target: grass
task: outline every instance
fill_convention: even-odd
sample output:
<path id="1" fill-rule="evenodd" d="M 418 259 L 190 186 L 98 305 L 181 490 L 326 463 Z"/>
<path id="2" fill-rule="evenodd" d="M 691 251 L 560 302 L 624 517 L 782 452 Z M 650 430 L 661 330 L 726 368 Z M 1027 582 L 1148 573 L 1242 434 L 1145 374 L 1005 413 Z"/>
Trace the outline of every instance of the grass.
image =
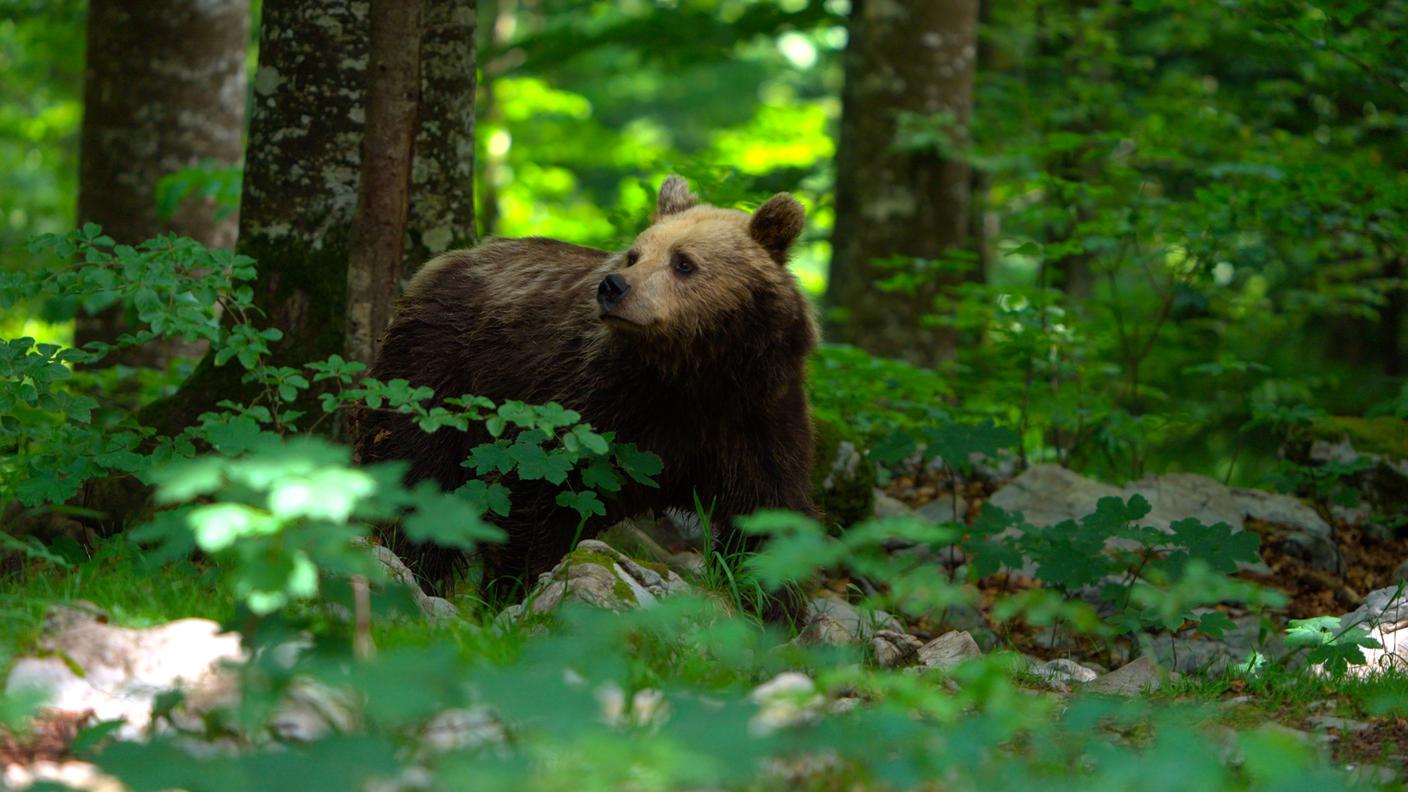
<path id="1" fill-rule="evenodd" d="M 108 612 L 111 623 L 132 627 L 154 626 L 176 618 L 203 617 L 225 622 L 235 616 L 234 599 L 220 593 L 214 568 L 182 560 L 153 568 L 142 556 L 138 547 L 120 536 L 98 542 L 89 558 L 64 569 L 45 562 L 28 561 L 0 577 L 0 586 L 6 594 L 0 601 L 0 622 L 7 626 L 0 633 L 0 668 L 7 668 L 15 656 L 33 648 L 39 636 L 45 610 L 52 604 L 83 599 Z"/>

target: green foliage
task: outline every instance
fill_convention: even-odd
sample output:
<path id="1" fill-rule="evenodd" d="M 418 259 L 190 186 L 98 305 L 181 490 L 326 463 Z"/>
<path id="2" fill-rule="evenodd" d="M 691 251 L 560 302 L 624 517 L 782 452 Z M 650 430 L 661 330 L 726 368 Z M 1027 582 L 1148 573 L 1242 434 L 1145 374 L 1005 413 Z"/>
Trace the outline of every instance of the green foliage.
<path id="1" fill-rule="evenodd" d="M 1341 630 L 1339 619 L 1334 617 L 1316 617 L 1310 619 L 1290 620 L 1287 632 L 1287 644 L 1293 648 L 1309 648 L 1306 658 L 1309 663 L 1323 666 L 1330 674 L 1343 675 L 1350 665 L 1365 665 L 1366 659 L 1362 650 L 1366 648 L 1381 648 L 1379 641 L 1371 637 L 1368 629 L 1355 624 Z"/>

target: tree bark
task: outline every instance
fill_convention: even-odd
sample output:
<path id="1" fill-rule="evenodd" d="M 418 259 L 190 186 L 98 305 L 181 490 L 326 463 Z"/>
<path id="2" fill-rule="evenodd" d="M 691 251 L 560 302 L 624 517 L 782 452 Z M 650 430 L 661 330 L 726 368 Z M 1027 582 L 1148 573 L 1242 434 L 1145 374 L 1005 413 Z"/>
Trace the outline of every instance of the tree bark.
<path id="1" fill-rule="evenodd" d="M 367 90 L 366 128 L 363 140 L 357 209 L 352 229 L 347 276 L 345 357 L 372 364 L 390 318 L 403 267 L 412 172 L 412 161 L 420 105 L 422 4 L 417 0 L 371 0 L 370 69 Z"/>
<path id="2" fill-rule="evenodd" d="M 239 251 L 256 259 L 259 275 L 254 285 L 254 303 L 265 313 L 265 325 L 283 330 L 283 339 L 271 347 L 278 365 L 295 366 L 346 352 L 347 283 L 367 105 L 367 65 L 370 54 L 370 5 L 336 0 L 265 0 L 243 191 Z M 420 112 L 412 164 L 412 183 L 402 261 L 419 261 L 438 251 L 473 241 L 473 202 L 474 0 L 419 0 L 422 5 Z M 142 421 L 164 433 L 176 433 L 224 399 L 248 400 L 254 388 L 241 382 L 243 371 L 234 361 L 216 367 L 208 354 L 178 394 L 143 411 Z"/>
<path id="3" fill-rule="evenodd" d="M 899 115 L 906 112 L 925 116 L 946 113 L 952 117 L 955 148 L 965 145 L 973 101 L 978 0 L 853 0 L 845 65 L 846 78 L 837 166 L 837 211 L 830 279 L 827 296 L 829 337 L 861 346 L 873 353 L 928 365 L 953 355 L 957 334 L 950 329 L 925 326 L 924 317 L 934 312 L 934 299 L 943 286 L 963 277 L 944 276 L 909 295 L 881 291 L 874 283 L 890 274 L 873 262 L 896 255 L 932 260 L 966 244 L 969 221 L 969 167 L 962 159 L 945 157 L 936 149 L 899 151 L 895 146 Z"/>
<path id="4" fill-rule="evenodd" d="M 355 208 L 365 108 L 365 76 L 369 47 L 369 5 L 332 0 L 265 0 L 262 11 L 259 66 L 256 70 L 242 196 L 238 252 L 256 259 L 259 274 L 253 285 L 255 305 L 264 312 L 265 325 L 281 329 L 284 337 L 271 348 L 279 364 L 294 366 L 343 352 L 349 238 Z M 242 382 L 243 369 L 233 360 L 217 367 L 208 354 L 176 395 L 146 408 L 142 421 L 164 433 L 177 433 L 223 399 L 245 400 L 255 391 Z"/>
<path id="5" fill-rule="evenodd" d="M 206 160 L 229 167 L 241 157 L 246 88 L 245 64 L 249 13 L 248 0 L 190 3 L 177 0 L 92 0 L 89 4 L 78 198 L 79 223 L 95 222 L 120 243 L 133 244 L 168 231 L 187 236 L 213 247 L 229 247 L 235 244 L 238 220 L 234 214 L 217 219 L 215 205 L 210 200 L 186 201 L 167 222 L 158 217 L 155 188 L 162 177 Z M 76 319 L 75 346 L 94 341 L 111 343 L 128 330 L 123 305 L 113 305 L 93 315 L 80 314 Z M 116 352 L 101 362 L 162 367 L 176 354 L 198 354 L 200 350 L 172 343 L 149 344 Z"/>
<path id="6" fill-rule="evenodd" d="M 421 41 L 421 83 L 420 123 L 415 142 L 412 195 L 404 271 L 408 273 L 432 257 L 447 250 L 469 246 L 475 243 L 475 123 L 477 0 L 424 0 L 424 25 Z"/>

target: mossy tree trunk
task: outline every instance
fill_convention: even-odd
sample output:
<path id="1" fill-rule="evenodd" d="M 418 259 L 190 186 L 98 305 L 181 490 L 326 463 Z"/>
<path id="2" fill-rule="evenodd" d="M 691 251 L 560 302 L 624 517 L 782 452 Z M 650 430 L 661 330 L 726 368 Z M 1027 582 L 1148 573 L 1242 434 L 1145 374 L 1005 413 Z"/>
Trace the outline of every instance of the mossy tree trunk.
<path id="1" fill-rule="evenodd" d="M 177 0 L 93 0 L 89 2 L 77 221 L 97 223 L 119 243 L 134 244 L 167 231 L 188 236 L 215 248 L 235 245 L 238 218 L 233 214 L 219 218 L 213 200 L 192 200 L 179 207 L 168 220 L 158 216 L 157 187 L 161 178 L 208 160 L 217 166 L 233 166 L 241 155 L 246 89 L 245 63 L 249 13 L 248 0 L 190 3 Z M 90 315 L 80 313 L 75 322 L 75 343 L 112 342 L 129 329 L 122 305 L 114 305 Z M 120 350 L 100 363 L 162 367 L 176 354 L 201 352 L 177 343 L 156 343 Z"/>
<path id="2" fill-rule="evenodd" d="M 837 166 L 837 205 L 830 279 L 827 296 L 829 338 L 856 344 L 873 353 L 928 364 L 951 356 L 957 341 L 953 330 L 925 326 L 924 317 L 934 312 L 934 298 L 942 286 L 963 276 L 944 275 L 908 294 L 883 291 L 875 283 L 893 273 L 874 262 L 898 256 L 936 261 L 966 244 L 969 222 L 969 166 L 952 151 L 965 145 L 972 107 L 978 0 L 853 0 L 845 65 L 846 78 Z M 906 116 L 925 126 L 946 117 L 950 146 L 896 147 L 901 117 Z"/>
<path id="3" fill-rule="evenodd" d="M 349 255 L 355 214 L 367 105 L 367 66 L 370 53 L 370 5 L 329 0 L 265 0 L 243 188 L 238 251 L 255 259 L 260 273 L 254 285 L 254 303 L 265 313 L 264 323 L 284 332 L 272 351 L 277 365 L 294 366 L 344 353 Z M 473 0 L 425 0 L 420 39 L 405 44 L 421 47 L 422 84 L 403 257 L 412 260 L 473 240 L 473 43 L 476 7 Z M 243 370 L 233 361 L 217 367 L 209 354 L 177 394 L 144 410 L 143 421 L 165 433 L 177 432 L 224 399 L 243 400 L 253 396 L 253 387 L 242 382 Z"/>

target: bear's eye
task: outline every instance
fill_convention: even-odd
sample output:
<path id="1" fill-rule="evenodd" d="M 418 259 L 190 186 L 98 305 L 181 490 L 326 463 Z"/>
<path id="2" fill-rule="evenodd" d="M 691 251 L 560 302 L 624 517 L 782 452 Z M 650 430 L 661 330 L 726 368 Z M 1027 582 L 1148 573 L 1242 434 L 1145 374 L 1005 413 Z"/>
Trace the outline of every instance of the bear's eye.
<path id="1" fill-rule="evenodd" d="M 630 267 L 636 264 L 641 256 L 637 250 L 629 250 L 626 256 L 625 266 Z"/>
<path id="2" fill-rule="evenodd" d="M 696 270 L 696 265 L 686 254 L 677 252 L 673 256 L 671 260 L 671 266 L 674 271 L 682 275 L 688 275 Z"/>

